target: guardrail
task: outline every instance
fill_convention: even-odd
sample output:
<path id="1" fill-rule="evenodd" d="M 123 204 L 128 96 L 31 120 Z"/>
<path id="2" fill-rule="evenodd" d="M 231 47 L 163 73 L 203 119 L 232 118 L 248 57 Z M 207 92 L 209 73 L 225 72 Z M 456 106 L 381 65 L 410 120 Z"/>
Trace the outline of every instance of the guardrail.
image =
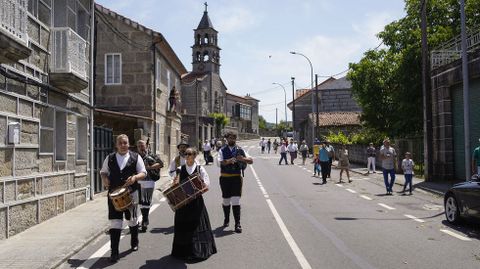
<path id="1" fill-rule="evenodd" d="M 20 42 L 26 45 L 28 44 L 27 25 L 27 6 L 28 8 L 27 0 L 0 0 L 0 30 L 5 32 Z"/>
<path id="2" fill-rule="evenodd" d="M 436 49 L 432 50 L 431 55 L 431 68 L 434 69 L 439 67 L 450 63 L 456 60 L 461 58 L 461 37 L 457 36 Z M 472 51 L 480 46 L 480 31 L 472 32 L 467 35 L 467 50 L 468 52 Z"/>
<path id="3" fill-rule="evenodd" d="M 52 28 L 51 31 L 52 38 L 51 73 L 72 73 L 86 80 L 87 76 L 86 52 L 87 42 L 69 27 L 62 27 L 60 28 Z"/>

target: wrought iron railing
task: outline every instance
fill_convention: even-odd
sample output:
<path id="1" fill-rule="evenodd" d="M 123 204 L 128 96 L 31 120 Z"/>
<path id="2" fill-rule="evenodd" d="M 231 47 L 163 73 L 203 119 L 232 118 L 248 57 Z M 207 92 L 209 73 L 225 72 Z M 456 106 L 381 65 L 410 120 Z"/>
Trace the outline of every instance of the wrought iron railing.
<path id="1" fill-rule="evenodd" d="M 52 38 L 51 71 L 53 73 L 73 73 L 82 78 L 87 79 L 87 72 L 86 51 L 87 45 L 86 41 L 70 28 L 66 27 L 60 27 L 58 28 L 51 28 L 51 34 Z"/>
<path id="2" fill-rule="evenodd" d="M 0 30 L 7 33 L 11 36 L 15 38 L 20 42 L 26 45 L 28 41 L 27 30 L 27 0 L 0 0 Z"/>
<path id="3" fill-rule="evenodd" d="M 461 58 L 461 37 L 459 36 L 445 43 L 441 46 L 431 51 L 431 68 L 434 69 L 439 67 L 450 63 L 456 60 Z M 472 51 L 480 46 L 480 29 L 475 32 L 471 31 L 471 32 L 467 34 L 467 50 L 468 52 Z"/>

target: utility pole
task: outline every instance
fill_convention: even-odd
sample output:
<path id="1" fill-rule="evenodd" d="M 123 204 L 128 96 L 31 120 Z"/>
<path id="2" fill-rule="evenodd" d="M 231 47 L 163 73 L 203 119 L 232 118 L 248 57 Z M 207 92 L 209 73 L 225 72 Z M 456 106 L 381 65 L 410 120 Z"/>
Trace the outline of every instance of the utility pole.
<path id="1" fill-rule="evenodd" d="M 296 130 L 295 125 L 295 89 L 294 85 L 295 77 L 291 77 L 292 85 L 292 94 L 293 106 L 292 117 L 292 121 L 293 135 L 296 140 L 296 136 L 295 134 Z"/>
<path id="2" fill-rule="evenodd" d="M 277 130 L 278 127 L 278 108 L 276 108 L 276 119 L 275 124 Z"/>
<path id="3" fill-rule="evenodd" d="M 316 121 L 315 130 L 315 134 L 314 134 L 317 139 L 319 136 L 319 104 L 318 87 L 318 74 L 315 74 L 315 90 L 316 108 Z M 314 142 L 314 137 L 313 140 Z"/>
<path id="4" fill-rule="evenodd" d="M 465 176 L 467 180 L 470 178 L 471 167 L 470 164 L 470 120 L 469 97 L 470 97 L 469 90 L 469 82 L 468 61 L 467 42 L 466 31 L 465 4 L 465 0 L 460 0 L 461 24 L 461 37 L 462 59 L 463 90 L 464 114 L 464 136 L 465 158 Z"/>
<path id="5" fill-rule="evenodd" d="M 428 48 L 427 29 L 427 0 L 422 0 L 421 5 L 421 36 L 422 58 L 422 82 L 423 104 L 424 130 L 424 168 L 424 176 L 426 181 L 431 180 L 433 169 L 433 156 L 432 152 L 433 148 L 432 139 L 433 141 L 432 128 L 432 109 L 431 105 L 430 82 L 430 69 Z"/>

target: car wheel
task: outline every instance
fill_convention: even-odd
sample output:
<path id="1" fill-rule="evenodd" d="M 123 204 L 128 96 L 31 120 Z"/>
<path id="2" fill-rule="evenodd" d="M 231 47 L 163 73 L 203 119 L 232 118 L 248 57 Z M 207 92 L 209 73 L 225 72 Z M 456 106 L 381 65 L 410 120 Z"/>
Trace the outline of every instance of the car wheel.
<path id="1" fill-rule="evenodd" d="M 445 203 L 444 208 L 445 206 L 445 215 L 448 222 L 454 224 L 458 223 L 460 220 L 460 212 L 458 206 L 457 201 L 454 195 L 452 194 L 448 194 Z"/>

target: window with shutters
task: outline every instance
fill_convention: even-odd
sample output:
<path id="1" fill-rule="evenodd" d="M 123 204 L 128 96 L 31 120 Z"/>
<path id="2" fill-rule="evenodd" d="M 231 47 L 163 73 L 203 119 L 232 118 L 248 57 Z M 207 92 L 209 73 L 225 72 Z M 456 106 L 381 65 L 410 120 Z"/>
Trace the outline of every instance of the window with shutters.
<path id="1" fill-rule="evenodd" d="M 106 54 L 105 55 L 105 85 L 119 85 L 121 84 L 122 74 L 122 65 L 121 54 L 119 53 L 108 53 Z"/>

